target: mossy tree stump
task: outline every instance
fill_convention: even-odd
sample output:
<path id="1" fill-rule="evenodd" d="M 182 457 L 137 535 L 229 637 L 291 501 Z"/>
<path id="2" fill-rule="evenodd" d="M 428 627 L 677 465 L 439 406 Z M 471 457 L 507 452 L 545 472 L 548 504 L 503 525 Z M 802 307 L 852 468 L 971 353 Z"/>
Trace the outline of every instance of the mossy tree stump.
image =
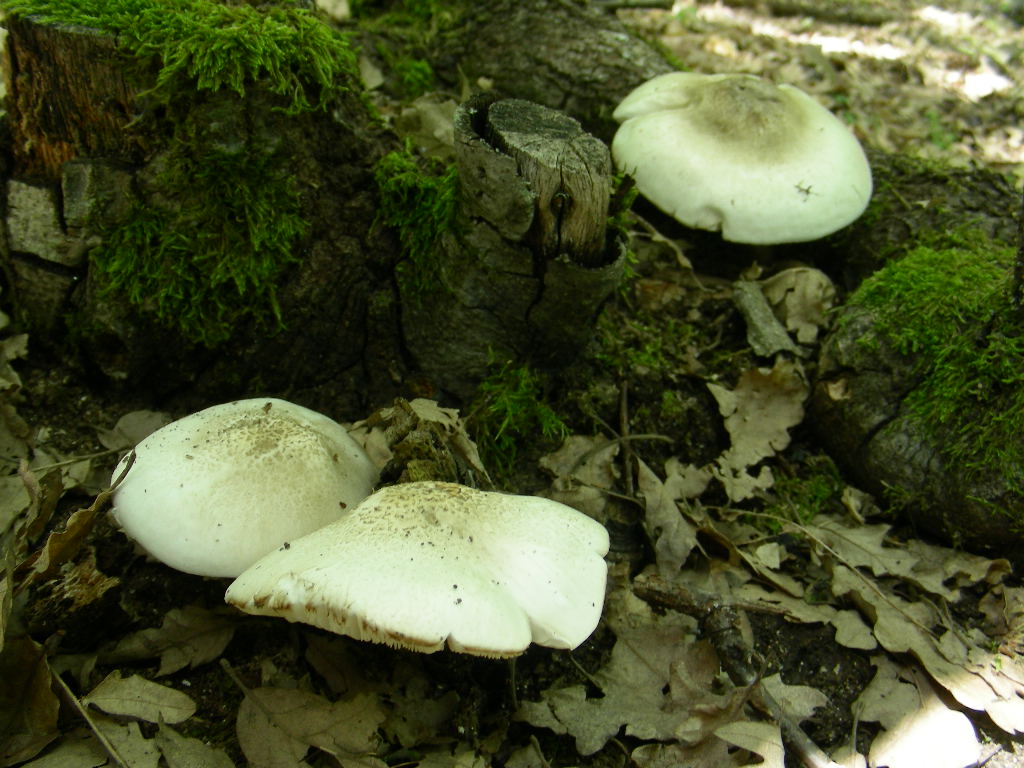
<path id="1" fill-rule="evenodd" d="M 184 0 L 180 8 L 142 0 L 122 0 L 135 12 L 80 18 L 80 3 L 25 0 L 10 7 L 7 72 L 14 171 L 6 183 L 8 254 L 19 318 L 34 336 L 34 348 L 66 356 L 75 348 L 87 374 L 123 384 L 151 402 L 173 397 L 183 409 L 252 392 L 285 393 L 340 416 L 360 416 L 374 398 L 394 393 L 404 370 L 394 290 L 388 278 L 399 254 L 388 231 L 372 227 L 375 214 L 374 164 L 396 141 L 381 129 L 364 102 L 354 55 L 346 40 L 311 13 L 291 6 L 222 5 L 202 0 Z"/>

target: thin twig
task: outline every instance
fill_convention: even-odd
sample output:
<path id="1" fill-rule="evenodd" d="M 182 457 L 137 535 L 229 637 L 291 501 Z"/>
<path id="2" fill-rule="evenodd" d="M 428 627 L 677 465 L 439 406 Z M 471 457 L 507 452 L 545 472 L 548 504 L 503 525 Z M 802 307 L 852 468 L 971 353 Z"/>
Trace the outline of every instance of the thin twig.
<path id="1" fill-rule="evenodd" d="M 86 723 L 97 740 L 113 762 L 121 768 L 129 768 L 129 764 L 120 754 L 115 746 L 100 729 L 89 710 L 85 707 L 59 674 L 52 674 L 52 679 L 56 684 L 60 695 L 78 714 Z"/>
<path id="2" fill-rule="evenodd" d="M 118 453 L 121 449 L 107 449 L 99 452 L 70 457 L 66 459 L 56 462 L 50 464 L 33 467 L 33 471 L 39 472 L 71 465 L 83 461 L 107 456 Z"/>
<path id="3" fill-rule="evenodd" d="M 647 575 L 634 579 L 634 593 L 646 602 L 692 616 L 699 621 L 703 633 L 713 645 L 723 669 L 736 686 L 749 686 L 755 703 L 778 723 L 785 739 L 807 768 L 841 768 L 807 737 L 796 722 L 786 713 L 761 683 L 760 658 L 747 644 L 740 629 L 740 615 L 734 605 L 725 604 L 714 596 L 693 591 L 686 587 L 668 582 L 659 576 Z"/>
<path id="4" fill-rule="evenodd" d="M 623 379 L 620 384 L 619 412 L 620 436 L 623 454 L 622 459 L 625 490 L 626 495 L 630 497 L 634 496 L 634 483 L 633 472 L 634 466 L 632 449 L 630 439 L 630 427 L 628 393 L 628 380 Z"/>
<path id="5" fill-rule="evenodd" d="M 835 762 L 810 739 L 793 719 L 784 712 L 779 704 L 764 686 L 759 683 L 752 693 L 753 698 L 759 703 L 772 719 L 778 723 L 784 738 L 799 758 L 806 768 L 843 768 Z"/>

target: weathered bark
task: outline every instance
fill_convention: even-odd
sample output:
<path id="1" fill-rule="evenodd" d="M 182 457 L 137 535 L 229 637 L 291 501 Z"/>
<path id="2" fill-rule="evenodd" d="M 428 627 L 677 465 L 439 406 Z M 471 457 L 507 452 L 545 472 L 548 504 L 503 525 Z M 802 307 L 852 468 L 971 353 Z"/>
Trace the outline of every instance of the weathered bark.
<path id="1" fill-rule="evenodd" d="M 808 423 L 831 456 L 858 485 L 877 494 L 891 493 L 909 499 L 906 516 L 920 529 L 964 545 L 1017 556 L 1024 554 L 1024 537 L 1015 521 L 1024 505 L 1020 490 L 1007 481 L 1003 466 L 969 470 L 946 457 L 945 445 L 953 442 L 952 428 L 933 424 L 927 430 L 904 403 L 914 388 L 920 385 L 916 356 L 898 352 L 890 342 L 864 343 L 873 334 L 876 318 L 862 309 L 839 308 L 834 328 L 823 345 L 817 378 L 809 406 Z M 869 152 L 877 190 L 868 213 L 832 242 L 836 249 L 825 255 L 837 260 L 847 288 L 852 290 L 872 273 L 922 241 L 932 244 L 945 233 L 966 228 L 979 230 L 995 245 L 1019 245 L 1018 228 L 1012 214 L 1019 202 L 1009 177 L 981 169 L 955 169 L 905 157 Z M 993 417 L 984 411 L 999 406 L 978 404 L 977 420 Z M 973 318 L 980 328 L 988 319 Z"/>
<path id="2" fill-rule="evenodd" d="M 429 293 L 403 296 L 405 338 L 420 367 L 440 386 L 465 398 L 495 360 L 524 359 L 545 367 L 562 367 L 579 354 L 591 334 L 598 309 L 621 279 L 624 261 L 621 244 L 605 242 L 611 180 L 611 162 L 606 145 L 582 131 L 577 122 L 556 111 L 519 100 L 498 100 L 488 97 L 460 107 L 455 118 L 456 157 L 461 190 L 461 206 L 455 228 L 444 236 L 439 261 L 439 289 Z"/>
<path id="3" fill-rule="evenodd" d="M 950 427 L 934 426 L 928 430 L 904 404 L 913 388 L 919 384 L 913 357 L 899 353 L 888 344 L 863 344 L 864 337 L 878 338 L 872 333 L 875 318 L 860 311 L 830 334 L 823 348 L 820 373 L 810 401 L 809 422 L 823 445 L 858 486 L 882 497 L 888 494 L 904 503 L 903 513 L 918 529 L 973 550 L 981 550 L 1018 558 L 1024 555 L 1024 536 L 1018 522 L 1024 502 L 1019 489 L 1007 480 L 1004 466 L 969 469 L 946 456 L 945 444 L 954 440 Z M 975 418 L 982 420 L 992 417 L 980 406 Z"/>
<path id="4" fill-rule="evenodd" d="M 527 100 L 562 111 L 581 121 L 583 128 L 608 142 L 615 131 L 611 113 L 617 103 L 633 88 L 656 75 L 672 71 L 673 67 L 652 46 L 632 35 L 617 18 L 588 3 L 580 3 L 569 0 L 497 0 L 477 6 L 452 49 L 450 72 L 454 80 L 459 71 L 473 80 L 485 77 L 501 95 Z"/>
<path id="5" fill-rule="evenodd" d="M 38 23 L 30 18 L 9 17 L 5 23 L 8 29 L 6 70 L 9 87 L 8 106 L 13 133 L 12 150 L 14 176 L 21 178 L 41 180 L 52 184 L 60 181 L 63 164 L 77 157 L 115 157 L 139 161 L 144 153 L 142 132 L 128 128 L 138 109 L 138 88 L 130 82 L 131 64 L 119 50 L 114 37 L 94 29 Z"/>

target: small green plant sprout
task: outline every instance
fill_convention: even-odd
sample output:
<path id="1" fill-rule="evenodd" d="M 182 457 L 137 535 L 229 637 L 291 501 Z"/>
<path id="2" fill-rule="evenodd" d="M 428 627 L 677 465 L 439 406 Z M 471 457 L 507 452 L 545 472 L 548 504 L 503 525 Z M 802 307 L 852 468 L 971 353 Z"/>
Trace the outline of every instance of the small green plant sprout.
<path id="1" fill-rule="evenodd" d="M 458 205 L 458 180 L 456 167 L 428 157 L 417 157 L 408 142 L 404 150 L 388 153 L 376 164 L 375 179 L 380 197 L 378 222 L 394 229 L 398 234 L 405 258 L 396 268 L 396 275 L 404 297 L 416 301 L 428 292 L 443 287 L 438 256 L 439 241 L 442 233 L 453 227 Z"/>
<path id="2" fill-rule="evenodd" d="M 809 523 L 818 515 L 840 506 L 844 484 L 837 468 L 828 457 L 813 457 L 798 474 L 790 474 L 777 477 L 771 491 L 767 493 L 765 506 L 762 512 L 752 517 L 753 524 L 772 533 L 782 533 L 785 521 L 801 524 Z"/>
<path id="3" fill-rule="evenodd" d="M 562 440 L 569 435 L 569 429 L 563 420 L 544 400 L 544 377 L 526 365 L 507 361 L 500 365 L 494 365 L 494 371 L 477 387 L 477 393 L 468 411 L 467 422 L 472 431 L 484 464 L 496 479 L 509 477 L 524 445 L 539 438 L 552 442 Z"/>

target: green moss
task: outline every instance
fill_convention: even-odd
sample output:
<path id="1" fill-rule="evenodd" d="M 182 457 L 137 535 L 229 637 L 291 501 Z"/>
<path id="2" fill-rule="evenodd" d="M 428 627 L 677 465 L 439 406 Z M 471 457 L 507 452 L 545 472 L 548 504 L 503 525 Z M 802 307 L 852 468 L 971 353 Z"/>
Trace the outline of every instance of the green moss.
<path id="1" fill-rule="evenodd" d="M 688 370 L 691 361 L 687 357 L 687 345 L 695 340 L 695 328 L 671 315 L 655 318 L 641 312 L 631 317 L 615 312 L 606 312 L 600 316 L 598 323 L 600 349 L 595 355 L 595 360 L 615 372 L 636 371 L 657 375 L 670 376 L 673 372 Z"/>
<path id="2" fill-rule="evenodd" d="M 427 60 L 403 55 L 386 44 L 382 43 L 377 46 L 378 53 L 382 56 L 387 67 L 393 71 L 397 79 L 401 97 L 405 99 L 414 99 L 434 89 L 436 82 L 436 76 L 432 67 Z"/>
<path id="3" fill-rule="evenodd" d="M 136 69 L 141 82 L 150 87 L 140 100 L 152 132 L 169 138 L 170 148 L 158 177 L 157 201 L 139 200 L 124 223 L 106 232 L 103 245 L 93 252 L 94 263 L 109 290 L 127 298 L 137 309 L 178 330 L 187 338 L 209 346 L 225 341 L 240 319 L 281 320 L 274 290 L 282 271 L 297 260 L 293 248 L 309 227 L 300 214 L 298 188 L 287 172 L 282 151 L 278 156 L 266 148 L 267 141 L 246 141 L 249 129 L 242 119 L 251 88 L 270 95 L 266 109 L 292 116 L 325 108 L 358 74 L 357 60 L 347 40 L 308 12 L 294 7 L 225 5 L 207 0 L 0 0 L 0 7 L 14 15 L 36 15 L 46 22 L 85 26 L 111 33 Z M 208 136 L 218 119 L 195 118 L 192 112 L 220 91 L 237 123 L 227 129 L 227 142 Z"/>
<path id="4" fill-rule="evenodd" d="M 102 245 L 92 252 L 94 267 L 106 278 L 107 289 L 120 294 L 167 326 L 177 326 L 189 338 L 211 347 L 229 339 L 233 328 L 241 318 L 281 321 L 274 287 L 283 271 L 298 259 L 291 249 L 296 239 L 304 235 L 309 227 L 300 215 L 298 193 L 280 167 L 280 162 L 271 156 L 211 152 L 201 157 L 192 157 L 189 146 L 179 146 L 159 179 L 161 191 L 176 201 L 175 206 L 135 205 L 126 222 L 105 236 Z"/>
<path id="5" fill-rule="evenodd" d="M 639 192 L 632 177 L 624 172 L 618 172 L 612 176 L 607 228 L 610 232 L 621 237 L 628 237 L 633 223 L 630 218 L 629 214 L 633 204 L 638 196 Z"/>
<path id="6" fill-rule="evenodd" d="M 347 77 L 358 73 L 357 59 L 347 40 L 305 10 L 291 7 L 224 5 L 208 0 L 1 0 L 0 7 L 14 15 L 33 15 L 48 23 L 61 23 L 95 28 L 115 35 L 121 48 L 139 62 L 156 65 L 158 72 L 151 97 L 170 99 L 183 91 L 228 89 L 242 96 L 253 83 L 287 98 L 286 111 L 293 114 L 326 107 L 332 97 L 345 88 Z"/>
<path id="7" fill-rule="evenodd" d="M 433 158 L 417 158 L 408 145 L 405 150 L 392 152 L 384 156 L 375 167 L 375 178 L 380 197 L 379 221 L 395 230 L 400 238 L 405 258 L 395 270 L 403 296 L 415 301 L 427 292 L 443 286 L 438 257 L 439 240 L 442 233 L 453 227 L 458 204 L 458 180 L 455 165 L 448 166 Z"/>
<path id="8" fill-rule="evenodd" d="M 683 419 L 687 414 L 687 410 L 678 391 L 670 389 L 665 389 L 660 396 L 659 413 L 661 417 L 665 422 L 670 423 Z"/>
<path id="9" fill-rule="evenodd" d="M 1012 489 L 1024 490 L 1024 347 L 1024 321 L 1019 308 L 1012 305 L 1009 291 L 1014 249 L 993 246 L 982 233 L 963 231 L 944 235 L 931 244 L 918 246 L 865 281 L 850 299 L 849 307 L 869 310 L 876 319 L 875 332 L 864 337 L 862 344 L 878 343 L 880 338 L 902 355 L 912 358 L 918 382 L 904 404 L 943 449 L 948 461 L 965 469 L 968 475 L 997 468 Z"/>
<path id="10" fill-rule="evenodd" d="M 551 441 L 561 440 L 568 436 L 569 430 L 562 418 L 546 403 L 544 396 L 544 378 L 525 364 L 516 365 L 506 362 L 495 369 L 479 386 L 475 397 L 468 411 L 468 422 L 485 466 L 497 480 L 509 476 L 523 447 L 540 439 Z"/>
<path id="11" fill-rule="evenodd" d="M 438 53 L 448 33 L 458 21 L 461 13 L 460 3 L 444 2 L 440 0 L 400 0 L 390 3 L 356 2 L 353 6 L 353 15 L 360 20 L 361 26 L 370 31 L 378 38 L 376 49 L 388 69 L 392 71 L 399 96 L 405 99 L 412 99 L 437 88 L 437 80 L 431 61 Z"/>

